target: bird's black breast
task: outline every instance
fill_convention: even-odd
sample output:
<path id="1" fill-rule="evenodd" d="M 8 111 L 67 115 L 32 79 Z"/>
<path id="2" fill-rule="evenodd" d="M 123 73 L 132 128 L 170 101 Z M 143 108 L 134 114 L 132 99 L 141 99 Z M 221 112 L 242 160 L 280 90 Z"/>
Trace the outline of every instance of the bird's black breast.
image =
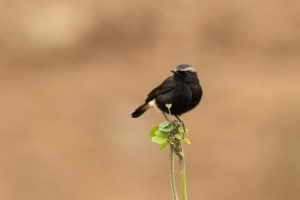
<path id="1" fill-rule="evenodd" d="M 192 100 L 189 106 L 188 105 L 188 110 L 190 110 L 196 107 L 199 103 L 201 99 L 203 94 L 202 89 L 199 83 L 195 84 L 191 84 L 189 85 L 192 91 L 192 96 L 193 94 Z"/>
<path id="2" fill-rule="evenodd" d="M 201 96 L 200 92 L 201 88 L 200 88 L 199 84 L 191 84 L 181 81 L 177 81 L 176 83 L 176 87 L 172 90 L 167 93 L 157 96 L 156 101 L 157 106 L 164 112 L 168 112 L 167 108 L 166 108 L 165 104 L 172 104 L 171 110 L 171 114 L 176 115 L 180 115 L 192 109 L 200 102 Z"/>

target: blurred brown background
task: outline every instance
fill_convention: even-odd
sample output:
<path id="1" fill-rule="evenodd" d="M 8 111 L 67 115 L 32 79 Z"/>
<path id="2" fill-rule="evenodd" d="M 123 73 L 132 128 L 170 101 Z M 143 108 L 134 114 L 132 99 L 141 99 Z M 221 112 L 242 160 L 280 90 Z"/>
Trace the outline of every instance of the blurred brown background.
<path id="1" fill-rule="evenodd" d="M 73 1 L 1 0 L 0 12 L 0 200 L 32 200 L 143 199 L 172 199 L 168 173 L 168 150 L 159 155 L 159 146 L 150 141 L 147 134 L 151 127 L 163 121 L 163 116 L 153 110 L 137 119 L 130 119 L 130 113 L 143 102 L 148 92 L 170 74 L 169 70 L 181 63 L 187 63 L 196 67 L 204 92 L 203 100 L 196 109 L 182 117 L 191 132 L 189 136 L 193 145 L 184 145 L 187 162 L 188 192 L 190 199 L 221 200 L 296 200 L 300 199 L 300 44 L 300 3 L 295 0 L 195 1 L 143 1 L 139 0 L 109 1 L 77 0 Z"/>

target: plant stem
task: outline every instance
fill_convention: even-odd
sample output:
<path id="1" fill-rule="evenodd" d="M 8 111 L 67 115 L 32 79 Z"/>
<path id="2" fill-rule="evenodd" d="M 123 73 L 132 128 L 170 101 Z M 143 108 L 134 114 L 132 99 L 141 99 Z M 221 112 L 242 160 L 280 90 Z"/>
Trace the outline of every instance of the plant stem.
<path id="1" fill-rule="evenodd" d="M 185 165 L 184 156 L 183 149 L 181 153 L 182 157 L 179 157 L 180 163 L 181 180 L 182 196 L 183 200 L 187 200 L 186 182 L 186 180 Z"/>
<path id="2" fill-rule="evenodd" d="M 173 198 L 173 200 L 178 200 L 178 198 L 177 194 L 175 181 L 174 170 L 174 147 L 171 143 L 170 146 L 170 152 L 169 156 L 170 164 L 170 175 L 171 183 Z"/>

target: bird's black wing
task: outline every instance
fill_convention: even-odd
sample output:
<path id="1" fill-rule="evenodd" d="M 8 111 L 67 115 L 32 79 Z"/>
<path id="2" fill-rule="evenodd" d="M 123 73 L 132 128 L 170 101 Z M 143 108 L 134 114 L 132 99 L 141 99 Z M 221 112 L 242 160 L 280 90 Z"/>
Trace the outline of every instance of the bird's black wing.
<path id="1" fill-rule="evenodd" d="M 159 95 L 166 93 L 172 90 L 176 87 L 176 84 L 174 80 L 173 76 L 168 77 L 162 84 L 161 84 L 157 87 L 152 90 L 148 95 L 148 99 L 147 97 L 146 102 L 147 103 L 155 98 Z"/>

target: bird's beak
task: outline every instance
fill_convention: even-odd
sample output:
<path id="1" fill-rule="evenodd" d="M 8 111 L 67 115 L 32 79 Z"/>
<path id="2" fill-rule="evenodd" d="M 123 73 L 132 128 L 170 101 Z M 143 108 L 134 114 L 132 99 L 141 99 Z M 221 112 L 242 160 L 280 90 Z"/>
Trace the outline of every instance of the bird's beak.
<path id="1" fill-rule="evenodd" d="M 176 74 L 177 71 L 174 69 L 171 70 L 172 73 Z"/>

